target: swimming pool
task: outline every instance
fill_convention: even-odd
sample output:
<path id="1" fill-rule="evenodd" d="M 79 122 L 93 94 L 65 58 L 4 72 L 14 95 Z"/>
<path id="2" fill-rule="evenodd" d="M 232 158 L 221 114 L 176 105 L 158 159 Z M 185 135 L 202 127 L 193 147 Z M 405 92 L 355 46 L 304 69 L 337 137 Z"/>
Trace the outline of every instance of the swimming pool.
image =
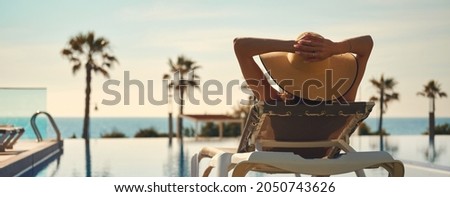
<path id="1" fill-rule="evenodd" d="M 39 172 L 36 176 L 52 176 L 75 177 L 93 176 L 118 177 L 138 177 L 185 176 L 189 176 L 190 157 L 204 145 L 237 146 L 238 138 L 225 138 L 221 140 L 214 139 L 198 141 L 186 137 L 182 147 L 174 138 L 173 145 L 169 147 L 167 138 L 124 138 L 122 139 L 91 139 L 90 146 L 90 150 L 86 150 L 85 142 L 81 139 L 68 139 L 64 140 L 64 153 L 56 160 L 48 164 L 46 168 Z"/>
<path id="2" fill-rule="evenodd" d="M 102 177 L 174 177 L 189 176 L 190 164 L 190 159 L 193 154 L 197 152 L 204 146 L 237 147 L 239 140 L 238 138 L 224 138 L 220 140 L 215 138 L 207 139 L 202 139 L 197 141 L 193 138 L 185 138 L 182 147 L 175 138 L 172 146 L 168 147 L 168 138 L 125 138 L 121 139 L 91 139 L 90 146 L 87 150 L 83 139 L 68 139 L 64 140 L 64 153 L 58 158 L 51 162 L 40 171 L 36 176 L 79 177 L 91 176 Z M 436 136 L 436 156 L 433 158 L 428 158 L 428 136 L 412 135 L 414 136 L 388 136 L 386 139 L 386 150 L 392 154 L 396 159 L 424 164 L 433 164 L 450 170 L 450 136 Z M 361 151 L 370 150 L 379 150 L 378 143 L 379 138 L 376 136 L 352 136 L 351 143 L 354 148 Z"/>

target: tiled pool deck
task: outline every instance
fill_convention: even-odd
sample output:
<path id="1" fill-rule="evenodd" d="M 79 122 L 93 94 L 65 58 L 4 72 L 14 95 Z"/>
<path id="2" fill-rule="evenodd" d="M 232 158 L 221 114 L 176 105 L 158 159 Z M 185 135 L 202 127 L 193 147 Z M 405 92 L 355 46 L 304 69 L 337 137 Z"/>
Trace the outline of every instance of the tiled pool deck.
<path id="1" fill-rule="evenodd" d="M 189 176 L 190 162 L 191 156 L 205 146 L 236 147 L 238 143 L 239 138 L 225 138 L 221 140 L 214 138 L 197 140 L 190 138 L 186 138 L 182 147 L 175 138 L 173 145 L 169 147 L 167 138 L 148 138 L 144 139 L 129 138 L 125 139 L 92 139 L 90 145 L 87 150 L 83 139 L 64 139 L 64 153 L 49 162 L 41 169 L 30 174 L 34 176 L 58 176 L 67 177 L 92 176 L 137 177 L 146 177 Z M 436 177 L 441 176 L 450 177 L 450 136 L 436 136 L 435 154 L 434 158 L 428 157 L 428 136 L 388 136 L 386 140 L 386 150 L 392 154 L 395 158 L 403 161 L 405 165 L 405 177 Z M 357 151 L 378 150 L 379 137 L 374 136 L 353 136 L 350 143 Z M 366 171 L 367 176 L 386 176 L 385 170 L 375 169 Z M 16 154 L 15 156 L 0 154 L 0 163 L 5 167 L 5 162 L 10 161 L 12 157 L 16 157 L 21 154 Z M 30 142 L 24 140 L 17 144 L 17 149 Z M 339 176 L 354 176 L 354 174 L 345 174 Z M 256 173 L 249 176 L 263 176 Z M 291 176 L 289 175 L 269 175 L 273 176 Z"/>

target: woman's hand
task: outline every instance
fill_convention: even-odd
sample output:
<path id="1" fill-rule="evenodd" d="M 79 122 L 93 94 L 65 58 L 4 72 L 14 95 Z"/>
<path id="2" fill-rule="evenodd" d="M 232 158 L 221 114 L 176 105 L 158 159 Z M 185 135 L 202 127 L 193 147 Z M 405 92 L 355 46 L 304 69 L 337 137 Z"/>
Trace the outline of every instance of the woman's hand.
<path id="1" fill-rule="evenodd" d="M 334 45 L 335 43 L 328 39 L 318 37 L 311 34 L 306 34 L 305 36 L 298 40 L 296 44 L 294 44 L 294 48 L 296 48 L 295 53 L 296 53 L 303 57 L 306 62 L 314 62 L 323 60 L 333 55 L 334 53 L 333 48 L 334 50 Z"/>

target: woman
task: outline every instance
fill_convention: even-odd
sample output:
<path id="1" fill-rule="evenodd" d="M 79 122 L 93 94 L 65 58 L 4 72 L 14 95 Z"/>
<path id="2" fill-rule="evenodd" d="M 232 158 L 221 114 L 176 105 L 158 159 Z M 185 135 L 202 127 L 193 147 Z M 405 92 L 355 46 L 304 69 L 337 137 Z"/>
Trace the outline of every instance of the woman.
<path id="1" fill-rule="evenodd" d="M 234 41 L 234 49 L 243 75 L 257 100 L 262 101 L 277 100 L 289 98 L 300 98 L 304 100 L 312 100 L 327 101 L 331 100 L 348 101 L 354 101 L 356 96 L 357 90 L 362 78 L 373 46 L 373 42 L 371 36 L 362 36 L 351 38 L 338 42 L 334 42 L 310 31 L 302 34 L 295 40 L 287 40 L 256 38 L 236 38 Z M 260 54 L 262 62 L 272 77 L 281 88 L 286 91 L 279 92 L 270 85 L 269 81 L 264 75 L 265 71 L 261 70 L 252 57 Z M 288 83 L 281 83 L 287 78 L 294 79 Z M 277 63 L 276 60 L 283 56 L 285 59 Z M 269 53 L 273 53 L 272 58 L 263 55 Z M 309 75 L 309 70 L 315 70 L 313 74 Z M 336 64 L 337 61 L 329 60 L 333 58 L 341 62 Z M 317 74 L 317 68 L 321 69 L 320 74 Z M 350 63 L 348 54 L 352 54 Z M 289 64 L 284 67 L 280 66 L 284 64 Z M 354 63 L 354 67 L 349 65 Z M 342 75 L 339 73 L 347 73 Z M 343 80 L 339 79 L 341 76 Z"/>

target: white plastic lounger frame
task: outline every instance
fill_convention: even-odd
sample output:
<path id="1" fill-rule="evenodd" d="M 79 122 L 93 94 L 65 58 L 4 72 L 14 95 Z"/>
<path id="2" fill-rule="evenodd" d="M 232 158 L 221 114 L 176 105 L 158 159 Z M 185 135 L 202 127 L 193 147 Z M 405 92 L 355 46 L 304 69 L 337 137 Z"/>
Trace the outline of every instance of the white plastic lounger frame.
<path id="1" fill-rule="evenodd" d="M 229 171 L 233 170 L 232 176 L 244 176 L 250 171 L 256 171 L 268 173 L 285 173 L 306 174 L 316 176 L 327 176 L 351 172 L 355 172 L 357 176 L 365 176 L 363 169 L 368 168 L 376 168 L 381 167 L 387 170 L 390 176 L 404 176 L 404 167 L 401 161 L 395 160 L 389 153 L 380 151 L 360 152 L 355 151 L 349 144 L 349 137 L 357 127 L 370 113 L 374 105 L 374 102 L 357 102 L 346 104 L 323 104 L 312 106 L 307 105 L 289 106 L 281 104 L 274 105 L 260 104 L 255 107 L 259 108 L 251 112 L 257 114 L 257 119 L 247 121 L 246 126 L 241 140 L 241 144 L 237 151 L 234 149 L 225 149 L 210 147 L 203 148 L 199 153 L 194 155 L 191 162 L 191 176 L 199 176 L 199 164 L 202 159 L 207 158 L 211 159 L 207 167 L 203 172 L 202 176 L 208 176 L 214 167 L 217 169 L 217 176 L 229 176 Z M 302 117 L 331 117 L 341 116 L 348 117 L 345 126 L 336 138 L 329 139 L 302 141 L 295 141 L 271 139 L 265 139 L 261 136 L 267 129 L 267 125 L 277 121 L 283 122 L 283 116 L 287 117 L 300 116 L 294 117 L 293 122 Z M 305 158 L 290 151 L 271 151 L 273 147 L 278 148 L 305 148 L 332 147 L 328 151 L 326 156 L 319 158 Z M 288 125 L 289 131 L 292 127 L 301 129 L 303 125 Z M 242 151 L 242 144 L 246 145 L 247 150 Z M 281 129 L 287 124 L 281 123 Z M 249 119 L 256 116 L 251 114 Z M 337 155 L 341 151 L 345 153 Z M 248 149 L 249 146 L 254 149 Z M 281 131 L 273 131 L 276 133 Z"/>

